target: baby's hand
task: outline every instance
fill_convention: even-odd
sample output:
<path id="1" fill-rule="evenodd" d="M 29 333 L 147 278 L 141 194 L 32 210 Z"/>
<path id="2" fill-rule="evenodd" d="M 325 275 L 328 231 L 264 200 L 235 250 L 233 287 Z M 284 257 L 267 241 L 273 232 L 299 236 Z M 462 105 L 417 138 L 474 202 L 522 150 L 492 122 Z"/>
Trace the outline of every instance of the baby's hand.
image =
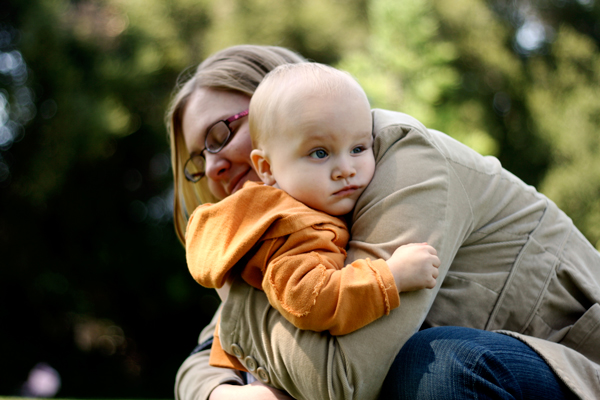
<path id="1" fill-rule="evenodd" d="M 436 279 L 439 273 L 440 260 L 437 256 L 437 251 L 431 246 L 425 243 L 415 243 L 402 246 L 398 248 L 387 262 L 390 269 L 394 277 L 399 292 L 413 291 L 426 288 L 432 289 L 436 284 Z"/>

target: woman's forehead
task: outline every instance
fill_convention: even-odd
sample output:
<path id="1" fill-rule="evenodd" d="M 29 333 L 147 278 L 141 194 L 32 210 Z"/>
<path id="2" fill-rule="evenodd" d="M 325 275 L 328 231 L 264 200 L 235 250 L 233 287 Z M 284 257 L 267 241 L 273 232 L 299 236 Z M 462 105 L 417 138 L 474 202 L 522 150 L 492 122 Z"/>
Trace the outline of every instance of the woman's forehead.
<path id="1" fill-rule="evenodd" d="M 211 89 L 212 88 L 200 88 L 192 93 L 184 112 L 184 119 L 186 113 L 193 113 L 202 117 L 201 120 L 207 120 L 209 125 L 219 120 L 225 119 L 248 108 L 248 105 L 250 100 L 248 96 L 244 94 L 236 92 Z"/>

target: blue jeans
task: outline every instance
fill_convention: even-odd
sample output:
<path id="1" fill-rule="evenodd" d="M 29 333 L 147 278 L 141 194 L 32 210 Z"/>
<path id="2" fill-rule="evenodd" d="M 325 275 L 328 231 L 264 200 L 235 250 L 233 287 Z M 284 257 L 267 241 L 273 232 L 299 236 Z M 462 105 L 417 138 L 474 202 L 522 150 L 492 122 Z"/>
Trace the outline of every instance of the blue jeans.
<path id="1" fill-rule="evenodd" d="M 525 343 L 512 337 L 497 333 L 462 327 L 438 327 L 424 330 L 417 333 L 403 346 L 391 367 L 385 380 L 380 397 L 381 400 L 396 399 L 435 400 L 458 399 L 573 399 L 577 398 L 555 374 L 541 357 Z"/>

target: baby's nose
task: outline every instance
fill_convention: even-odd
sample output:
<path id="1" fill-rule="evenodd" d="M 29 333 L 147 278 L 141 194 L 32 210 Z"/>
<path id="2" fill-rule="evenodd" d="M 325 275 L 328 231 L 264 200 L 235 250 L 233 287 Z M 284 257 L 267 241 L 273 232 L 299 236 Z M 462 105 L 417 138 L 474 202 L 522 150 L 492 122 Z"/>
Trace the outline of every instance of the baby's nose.
<path id="1" fill-rule="evenodd" d="M 352 164 L 348 162 L 340 162 L 333 172 L 333 178 L 336 179 L 346 179 L 352 177 L 356 175 L 356 171 Z"/>

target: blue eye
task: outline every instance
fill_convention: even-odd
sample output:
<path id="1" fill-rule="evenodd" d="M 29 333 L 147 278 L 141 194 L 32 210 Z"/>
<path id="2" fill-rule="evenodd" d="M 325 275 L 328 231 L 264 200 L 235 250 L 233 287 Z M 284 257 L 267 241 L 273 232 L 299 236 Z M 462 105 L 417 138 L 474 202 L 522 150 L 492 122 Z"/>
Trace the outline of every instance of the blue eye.
<path id="1" fill-rule="evenodd" d="M 321 149 L 317 149 L 309 154 L 309 155 L 311 158 L 322 159 L 327 157 L 328 155 L 328 154 L 325 150 Z"/>
<path id="2" fill-rule="evenodd" d="M 365 149 L 363 146 L 358 146 L 354 148 L 353 148 L 351 152 L 353 154 L 358 154 L 366 150 Z"/>

